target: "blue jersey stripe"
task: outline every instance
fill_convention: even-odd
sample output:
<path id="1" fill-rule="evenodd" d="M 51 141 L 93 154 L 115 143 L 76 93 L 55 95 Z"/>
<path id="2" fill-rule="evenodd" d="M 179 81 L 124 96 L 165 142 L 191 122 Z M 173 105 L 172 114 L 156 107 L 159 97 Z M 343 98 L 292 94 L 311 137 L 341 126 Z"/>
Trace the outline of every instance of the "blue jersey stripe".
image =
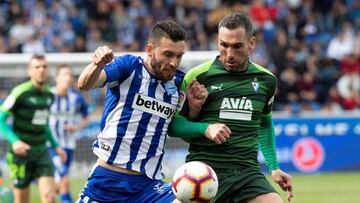
<path id="1" fill-rule="evenodd" d="M 149 160 L 151 158 L 155 156 L 159 143 L 162 133 L 164 125 L 166 120 L 164 118 L 160 118 L 158 123 L 157 124 L 154 136 L 151 142 L 150 147 L 145 159 L 141 162 L 140 170 L 141 172 L 145 172 L 145 166 Z M 167 102 L 171 103 L 171 96 L 165 93 L 164 96 L 164 101 Z M 157 173 L 159 165 L 161 165 L 161 162 L 158 162 L 157 167 L 154 173 L 155 174 Z M 164 89 L 165 89 L 164 83 L 162 82 L 161 84 Z"/>
<path id="2" fill-rule="evenodd" d="M 59 130 L 59 123 L 61 123 L 57 120 L 55 124 L 55 135 L 58 140 L 60 137 L 60 130 L 59 132 L 60 128 Z"/>
<path id="3" fill-rule="evenodd" d="M 141 75 L 142 67 L 142 66 L 135 68 L 135 75 L 132 80 L 131 85 L 131 90 L 130 88 L 126 97 L 126 98 L 123 111 L 122 110 L 121 116 L 119 122 L 117 126 L 117 136 L 110 156 L 108 160 L 107 159 L 107 163 L 112 164 L 114 161 L 118 153 L 122 140 L 122 139 L 126 133 L 126 130 L 129 123 L 128 121 L 130 118 L 132 114 L 133 109 L 132 109 L 131 105 L 134 99 L 135 95 L 139 90 L 141 86 L 141 82 L 136 81 L 140 79 L 139 78 L 135 76 L 140 75 Z"/>
<path id="4" fill-rule="evenodd" d="M 65 99 L 66 105 L 66 109 L 65 111 L 69 113 L 70 113 L 70 104 L 72 107 L 74 108 L 76 104 L 73 104 L 71 105 L 70 102 L 69 96 L 66 96 Z M 63 130 L 64 132 L 63 131 L 64 135 L 64 141 L 66 144 L 67 147 L 69 140 L 68 138 L 69 134 L 68 136 L 68 132 L 67 130 Z M 64 123 L 64 125 L 67 125 L 69 123 L 67 119 Z"/>
<path id="5" fill-rule="evenodd" d="M 60 112 L 61 108 L 61 103 L 60 102 L 61 100 L 59 96 L 56 96 L 56 108 L 57 112 Z"/>
<path id="6" fill-rule="evenodd" d="M 57 94 L 55 98 L 56 102 L 56 113 L 59 113 L 61 110 L 61 100 L 59 96 Z M 61 135 L 60 133 L 59 124 L 60 126 L 60 121 L 58 120 L 56 120 L 55 125 L 55 132 L 57 139 L 59 139 Z"/>
<path id="7" fill-rule="evenodd" d="M 149 123 L 152 116 L 151 114 L 144 112 L 139 123 L 139 125 L 136 132 L 135 137 L 132 142 L 130 148 L 131 153 L 130 154 L 130 158 L 127 164 L 127 169 L 131 170 L 132 168 L 131 164 L 136 160 L 136 156 L 138 155 L 139 149 L 145 136 L 147 129 L 147 127 Z M 151 83 L 148 90 L 148 95 L 151 97 L 155 98 L 155 94 L 158 83 Z"/>

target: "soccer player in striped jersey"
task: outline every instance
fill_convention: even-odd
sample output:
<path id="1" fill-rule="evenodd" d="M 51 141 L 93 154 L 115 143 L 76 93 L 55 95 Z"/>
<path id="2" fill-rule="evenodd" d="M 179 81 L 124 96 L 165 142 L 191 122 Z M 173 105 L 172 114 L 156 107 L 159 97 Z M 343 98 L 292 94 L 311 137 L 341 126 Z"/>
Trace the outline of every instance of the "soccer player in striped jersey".
<path id="1" fill-rule="evenodd" d="M 268 70 L 256 64 L 249 60 L 250 52 L 255 48 L 256 40 L 253 34 L 251 21 L 245 16 L 239 13 L 234 13 L 225 17 L 220 21 L 218 29 L 218 46 L 221 54 L 213 60 L 204 63 L 190 70 L 185 76 L 182 88 L 186 88 L 194 78 L 206 87 L 209 94 L 198 115 L 190 115 L 192 119 L 196 118 L 199 122 L 218 123 L 225 123 L 231 130 L 231 137 L 223 144 L 217 145 L 203 138 L 188 139 L 190 146 L 186 161 L 201 161 L 210 165 L 218 175 L 219 181 L 219 190 L 213 202 L 220 203 L 234 202 L 251 203 L 259 203 L 263 202 L 282 203 L 282 199 L 260 171 L 259 163 L 257 159 L 259 143 L 272 179 L 287 193 L 289 202 L 293 196 L 291 176 L 279 169 L 276 156 L 275 135 L 272 120 L 272 109 L 277 82 L 276 77 Z M 185 104 L 181 115 L 188 116 Z M 173 124 L 170 131 L 182 129 Z"/>
<path id="2" fill-rule="evenodd" d="M 29 186 L 33 179 L 37 179 L 41 202 L 55 202 L 56 192 L 56 187 L 54 179 L 54 168 L 46 146 L 46 141 L 50 141 L 51 145 L 56 149 L 56 153 L 60 156 L 62 161 L 66 161 L 66 154 L 59 145 L 51 133 L 48 124 L 49 110 L 54 98 L 54 96 L 46 82 L 48 77 L 48 67 L 46 59 L 43 55 L 36 55 L 31 58 L 28 68 L 28 72 L 30 80 L 17 86 L 13 89 L 0 108 L 0 132 L 9 143 L 9 150 L 7 154 L 7 162 L 9 167 L 10 177 L 12 181 L 14 194 L 14 203 L 28 203 L 30 198 L 30 190 Z M 6 120 L 10 114 L 13 118 L 12 129 L 7 125 Z"/>
<path id="3" fill-rule="evenodd" d="M 185 93 L 179 90 L 185 73 L 177 70 L 185 50 L 185 31 L 181 26 L 172 21 L 160 21 L 154 25 L 151 31 L 146 48 L 146 59 L 128 54 L 115 58 L 112 51 L 106 46 L 97 48 L 93 54 L 92 61 L 81 74 L 78 80 L 78 85 L 81 90 L 88 90 L 95 87 L 102 87 L 106 84 L 107 92 L 99 135 L 93 145 L 93 150 L 98 159 L 77 202 L 169 202 L 176 201 L 170 185 L 162 181 L 163 175 L 161 171 L 161 166 L 168 127 L 177 109 L 182 107 L 181 102 L 185 99 Z M 183 124 L 182 128 L 188 128 L 187 136 L 204 136 L 203 131 L 209 132 L 205 135 L 213 141 L 220 140 L 226 141 L 230 134 L 224 124 L 210 125 L 201 122 L 197 127 L 188 127 Z M 197 94 L 189 97 L 201 104 L 207 96 L 207 91 L 194 80 L 192 84 Z"/>
<path id="4" fill-rule="evenodd" d="M 68 64 L 62 64 L 57 67 L 55 78 L 56 85 L 51 89 L 55 96 L 55 99 L 50 109 L 49 126 L 55 138 L 63 149 L 67 154 L 67 158 L 66 162 L 62 163 L 52 147 L 48 148 L 55 167 L 55 179 L 58 184 L 58 190 L 60 197 L 61 203 L 73 203 L 70 191 L 69 171 L 73 159 L 73 155 L 76 144 L 76 132 L 81 129 L 87 126 L 88 122 L 88 107 L 81 92 L 73 88 L 73 76 L 72 67 Z"/>

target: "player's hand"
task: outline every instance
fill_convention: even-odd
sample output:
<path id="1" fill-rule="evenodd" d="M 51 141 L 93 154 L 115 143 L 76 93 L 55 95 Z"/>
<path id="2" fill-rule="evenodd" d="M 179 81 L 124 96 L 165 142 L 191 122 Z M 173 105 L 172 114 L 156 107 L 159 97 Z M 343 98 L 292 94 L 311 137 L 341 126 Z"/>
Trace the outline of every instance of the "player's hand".
<path id="1" fill-rule="evenodd" d="M 73 125 L 69 124 L 66 125 L 62 128 L 68 132 L 73 133 L 79 130 L 81 128 L 77 125 Z"/>
<path id="2" fill-rule="evenodd" d="M 207 138 L 217 143 L 217 144 L 221 144 L 227 141 L 227 140 L 230 136 L 231 132 L 230 128 L 229 128 L 224 124 L 209 124 L 209 125 L 207 128 L 205 133 L 206 137 Z"/>
<path id="3" fill-rule="evenodd" d="M 31 145 L 29 145 L 24 142 L 20 140 L 17 141 L 12 144 L 12 149 L 14 153 L 15 154 L 19 156 L 26 156 L 31 147 L 29 146 Z"/>
<path id="4" fill-rule="evenodd" d="M 279 169 L 276 169 L 271 172 L 272 179 L 280 186 L 282 190 L 288 193 L 287 200 L 288 198 L 288 202 L 289 200 L 290 202 L 293 197 L 292 183 L 292 179 L 290 175 L 286 173 Z"/>
<path id="5" fill-rule="evenodd" d="M 201 110 L 202 106 L 205 102 L 208 96 L 208 92 L 204 85 L 200 84 L 196 79 L 193 79 L 189 85 L 186 91 L 186 95 L 188 104 L 190 108 L 190 119 L 192 119 L 196 118 Z"/>
<path id="6" fill-rule="evenodd" d="M 108 47 L 106 46 L 102 46 L 97 48 L 92 55 L 92 62 L 97 65 L 103 67 L 108 63 L 110 63 L 113 59 L 114 55 L 112 50 Z"/>
<path id="7" fill-rule="evenodd" d="M 57 154 L 60 158 L 62 163 L 64 163 L 67 159 L 67 155 L 65 151 L 60 147 L 58 147 L 55 149 Z"/>

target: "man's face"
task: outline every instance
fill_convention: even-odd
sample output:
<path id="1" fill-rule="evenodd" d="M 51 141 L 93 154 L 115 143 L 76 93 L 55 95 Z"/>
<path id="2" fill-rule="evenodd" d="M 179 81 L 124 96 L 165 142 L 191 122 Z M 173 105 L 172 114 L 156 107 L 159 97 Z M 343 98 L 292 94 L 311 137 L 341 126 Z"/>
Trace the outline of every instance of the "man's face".
<path id="1" fill-rule="evenodd" d="M 246 36 L 246 32 L 244 28 L 240 27 L 232 30 L 222 27 L 219 29 L 218 40 L 218 45 L 220 53 L 220 59 L 224 66 L 226 70 L 233 72 L 237 72 L 245 70 L 250 53 L 255 47 L 255 37 L 250 37 L 250 39 Z"/>
<path id="2" fill-rule="evenodd" d="M 56 86 L 60 87 L 62 89 L 68 89 L 72 86 L 73 80 L 73 76 L 72 71 L 70 67 L 62 67 L 58 72 L 56 76 Z"/>
<path id="3" fill-rule="evenodd" d="M 45 84 L 48 78 L 49 72 L 47 63 L 45 59 L 39 59 L 35 58 L 31 60 L 29 65 L 28 72 L 30 78 L 34 85 L 39 86 L 41 86 Z"/>
<path id="4" fill-rule="evenodd" d="M 185 52 L 185 41 L 174 42 L 171 40 L 166 38 L 162 38 L 158 44 L 154 46 L 149 44 L 147 48 L 148 55 L 151 59 L 151 66 L 157 78 L 164 81 L 169 81 L 175 76 L 176 70 L 180 63 L 183 55 Z"/>

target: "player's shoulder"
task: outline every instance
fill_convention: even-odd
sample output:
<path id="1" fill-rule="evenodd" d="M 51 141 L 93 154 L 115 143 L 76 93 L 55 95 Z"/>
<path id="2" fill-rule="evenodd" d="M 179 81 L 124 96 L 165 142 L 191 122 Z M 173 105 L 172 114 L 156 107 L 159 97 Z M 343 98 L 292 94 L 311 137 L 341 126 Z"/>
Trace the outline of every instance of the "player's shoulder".
<path id="1" fill-rule="evenodd" d="M 255 71 L 259 74 L 262 74 L 269 77 L 270 79 L 277 80 L 276 76 L 269 70 L 265 68 L 260 65 L 250 61 L 249 60 L 250 66 L 252 66 Z"/>
<path id="2" fill-rule="evenodd" d="M 139 64 L 143 63 L 143 59 L 139 56 L 137 56 L 130 54 L 125 54 L 123 55 L 114 57 L 114 62 L 117 63 L 135 64 Z"/>
<path id="3" fill-rule="evenodd" d="M 54 95 L 52 88 L 52 86 L 48 85 L 47 83 L 44 87 L 44 91 L 45 93 Z"/>
<path id="4" fill-rule="evenodd" d="M 214 62 L 214 60 L 210 60 L 208 61 L 207 61 L 196 66 L 190 69 L 186 74 L 185 78 L 186 80 L 190 80 L 190 81 L 194 78 L 195 78 L 199 75 L 208 71 Z"/>
<path id="5" fill-rule="evenodd" d="M 16 98 L 32 89 L 33 87 L 32 82 L 29 80 L 19 84 L 13 88 L 10 94 Z"/>

